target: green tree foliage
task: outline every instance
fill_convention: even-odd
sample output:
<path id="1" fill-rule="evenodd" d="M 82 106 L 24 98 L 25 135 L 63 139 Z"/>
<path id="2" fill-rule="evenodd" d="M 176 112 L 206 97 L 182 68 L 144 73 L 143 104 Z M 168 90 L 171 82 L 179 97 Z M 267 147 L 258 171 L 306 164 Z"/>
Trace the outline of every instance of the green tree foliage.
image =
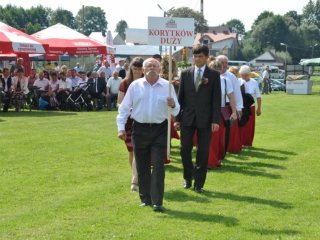
<path id="1" fill-rule="evenodd" d="M 195 24 L 195 31 L 196 33 L 201 32 L 205 32 L 208 30 L 208 26 L 207 21 L 202 15 L 201 13 L 190 8 L 186 7 L 180 7 L 182 8 L 172 9 L 167 12 L 168 16 L 176 17 L 189 18 L 194 18 Z"/>
<path id="2" fill-rule="evenodd" d="M 123 40 L 127 39 L 126 38 L 125 29 L 128 28 L 128 25 L 126 21 L 125 20 L 121 20 L 117 23 L 115 31 L 118 32 L 118 33 Z"/>
<path id="3" fill-rule="evenodd" d="M 231 31 L 232 32 L 233 32 L 244 35 L 245 33 L 245 28 L 243 23 L 238 19 L 233 19 L 229 21 L 225 24 L 228 26 Z"/>
<path id="4" fill-rule="evenodd" d="M 50 25 L 56 25 L 54 24 L 60 23 L 73 29 L 77 28 L 76 27 L 75 23 L 75 19 L 72 13 L 72 12 L 69 11 L 61 8 L 59 8 L 54 11 L 52 11 L 50 18 Z"/>
<path id="5" fill-rule="evenodd" d="M 285 43 L 291 42 L 291 40 L 290 35 L 291 37 L 290 31 L 287 24 L 286 23 L 285 18 L 279 15 L 275 15 L 275 16 L 268 17 L 263 21 L 259 21 L 258 23 L 253 30 L 251 36 L 253 38 L 263 46 L 265 46 L 270 43 L 277 48 L 277 44 L 281 42 L 287 42 Z"/>
<path id="6" fill-rule="evenodd" d="M 289 18 L 289 17 L 295 21 L 297 25 L 300 25 L 301 23 L 302 16 L 297 13 L 297 11 L 290 11 L 288 12 L 283 16 L 288 18 Z"/>
<path id="7" fill-rule="evenodd" d="M 49 25 L 49 18 L 51 11 L 51 9 L 47 8 L 42 7 L 44 6 L 39 5 L 36 7 L 31 7 L 31 8 L 26 10 L 26 13 L 29 18 L 28 17 L 29 22 L 30 22 L 35 25 L 35 24 L 39 24 L 42 28 L 43 29 L 47 28 Z"/>
<path id="8" fill-rule="evenodd" d="M 303 23 L 312 24 L 319 26 L 320 22 L 320 0 L 315 1 L 309 0 L 309 1 L 306 6 L 304 6 L 302 14 L 302 19 Z"/>
<path id="9" fill-rule="evenodd" d="M 9 4 L 2 8 L 0 12 L 0 21 L 4 22 L 13 27 L 19 29 L 23 29 L 25 28 L 27 23 L 28 23 L 28 17 L 25 10 L 23 8 L 19 7 L 13 6 Z"/>
<path id="10" fill-rule="evenodd" d="M 273 16 L 274 16 L 273 12 L 267 11 L 262 12 L 259 16 L 258 14 L 258 16 L 254 22 L 252 26 L 252 29 L 254 29 L 254 27 L 258 25 L 261 21 Z"/>
<path id="11" fill-rule="evenodd" d="M 84 9 L 84 23 L 82 24 L 83 9 L 82 8 L 79 10 L 77 15 L 75 19 L 78 32 L 83 32 L 83 33 L 88 36 L 89 35 L 93 32 L 101 32 L 105 33 L 107 28 L 107 23 L 105 15 L 105 13 L 100 7 L 86 6 Z"/>

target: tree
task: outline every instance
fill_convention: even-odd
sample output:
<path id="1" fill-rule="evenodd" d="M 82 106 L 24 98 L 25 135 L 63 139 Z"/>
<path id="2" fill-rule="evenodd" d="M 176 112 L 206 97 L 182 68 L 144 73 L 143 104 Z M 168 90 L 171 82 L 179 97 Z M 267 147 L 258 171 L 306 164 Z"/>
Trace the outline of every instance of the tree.
<path id="1" fill-rule="evenodd" d="M 297 25 L 301 25 L 301 22 L 302 16 L 297 13 L 297 11 L 291 11 L 287 12 L 284 16 L 285 17 L 289 17 L 293 19 L 296 23 Z"/>
<path id="2" fill-rule="evenodd" d="M 265 11 L 261 13 L 254 22 L 252 26 L 252 29 L 260 23 L 261 21 L 273 16 L 274 16 L 273 12 L 267 11 Z"/>
<path id="3" fill-rule="evenodd" d="M 195 22 L 195 32 L 205 32 L 208 30 L 208 26 L 207 21 L 202 15 L 200 12 L 194 10 L 187 7 L 183 7 L 175 9 L 170 9 L 167 13 L 168 16 L 174 17 L 193 18 L 194 18 Z"/>
<path id="4" fill-rule="evenodd" d="M 240 20 L 236 19 L 233 19 L 229 21 L 225 24 L 228 26 L 231 31 L 232 32 L 233 32 L 244 35 L 245 33 L 245 29 L 244 25 Z"/>
<path id="5" fill-rule="evenodd" d="M 117 23 L 115 31 L 118 32 L 118 33 L 123 40 L 127 39 L 126 38 L 125 29 L 128 28 L 128 25 L 126 21 L 125 20 L 121 20 Z"/>
<path id="6" fill-rule="evenodd" d="M 61 8 L 56 9 L 58 10 L 52 11 L 50 18 L 50 25 L 54 25 L 58 23 L 60 23 L 69 27 L 73 29 L 77 28 L 76 27 L 75 23 L 75 19 L 72 13 L 72 12 L 69 11 Z"/>
<path id="7" fill-rule="evenodd" d="M 26 13 L 28 17 L 27 19 L 34 25 L 37 24 L 39 24 L 43 30 L 49 26 L 49 17 L 52 10 L 48 8 L 44 8 L 43 6 L 39 5 L 36 7 L 31 7 L 31 8 L 26 10 Z"/>
<path id="8" fill-rule="evenodd" d="M 19 29 L 24 29 L 28 22 L 28 17 L 25 10 L 23 8 L 19 7 L 20 8 L 10 5 L 11 4 L 7 5 L 0 11 L 0 21 L 4 22 L 13 27 Z"/>
<path id="9" fill-rule="evenodd" d="M 307 4 L 303 9 L 302 16 L 303 20 L 303 23 L 312 24 L 319 26 L 320 22 L 320 0 L 315 1 L 309 0 L 309 1 Z"/>
<path id="10" fill-rule="evenodd" d="M 101 32 L 105 33 L 107 28 L 107 23 L 105 15 L 105 13 L 100 7 L 86 6 L 84 9 L 84 23 L 82 24 L 83 9 L 82 8 L 79 10 L 75 20 L 76 22 L 77 29 L 79 32 L 83 32 L 87 36 L 91 34 L 89 33 L 96 32 Z"/>

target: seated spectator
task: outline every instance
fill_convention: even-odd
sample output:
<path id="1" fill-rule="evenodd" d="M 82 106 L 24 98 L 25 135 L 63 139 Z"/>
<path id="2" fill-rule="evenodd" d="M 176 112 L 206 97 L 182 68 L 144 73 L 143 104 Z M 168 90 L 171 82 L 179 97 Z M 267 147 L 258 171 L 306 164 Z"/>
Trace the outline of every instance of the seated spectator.
<path id="1" fill-rule="evenodd" d="M 3 68 L 3 73 L 1 78 L 0 79 L 0 92 L 1 96 L 0 97 L 2 103 L 3 101 L 3 112 L 8 112 L 9 107 L 11 99 L 11 91 L 10 91 L 12 83 L 12 79 L 10 75 L 10 70 L 7 68 Z"/>
<path id="2" fill-rule="evenodd" d="M 49 103 L 51 108 L 53 109 L 57 109 L 59 107 L 59 103 L 56 97 L 57 93 L 59 89 L 59 85 L 57 73 L 55 72 L 51 72 L 50 75 L 50 79 L 48 91 L 48 94 L 50 98 Z"/>
<path id="3" fill-rule="evenodd" d="M 80 71 L 82 72 L 79 72 L 79 78 L 80 76 L 78 83 L 78 87 L 80 87 L 80 89 L 83 85 L 83 84 L 87 82 L 87 77 L 85 72 L 84 71 Z"/>
<path id="4" fill-rule="evenodd" d="M 111 78 L 110 77 L 107 83 L 107 98 L 106 96 L 107 102 L 107 110 L 110 111 L 111 111 L 112 107 L 112 105 L 116 106 L 116 102 L 118 98 L 119 87 L 122 80 L 121 76 L 120 78 L 119 76 L 119 72 L 114 70 L 113 75 Z"/>
<path id="5" fill-rule="evenodd" d="M 34 82 L 33 86 L 37 87 L 40 91 L 47 91 L 49 86 L 49 81 L 44 75 L 44 71 L 41 71 L 39 74 L 38 79 Z"/>
<path id="6" fill-rule="evenodd" d="M 106 86 L 105 79 L 103 78 L 98 77 L 98 75 L 96 72 L 92 72 L 92 77 L 88 79 L 87 83 L 89 84 L 88 91 L 91 96 L 91 98 L 92 100 L 97 99 L 97 110 L 101 110 L 103 106 L 105 103 L 106 90 Z"/>
<path id="7" fill-rule="evenodd" d="M 71 80 L 72 84 L 72 89 L 74 90 L 78 85 L 78 81 L 79 83 L 80 79 L 76 74 L 76 70 L 75 69 L 71 69 L 70 72 L 70 76 L 68 77 L 67 78 Z"/>
<path id="8" fill-rule="evenodd" d="M 28 78 L 28 88 L 32 88 L 34 83 L 38 78 L 36 69 L 34 68 L 32 68 L 30 72 L 30 74 Z"/>
<path id="9" fill-rule="evenodd" d="M 17 76 L 13 77 L 13 82 L 11 87 L 12 91 L 12 100 L 16 111 L 19 112 L 23 106 L 25 100 L 26 100 L 28 92 L 29 92 L 28 85 L 28 81 L 27 77 L 25 77 L 23 69 L 17 69 L 16 71 L 16 75 Z"/>
<path id="10" fill-rule="evenodd" d="M 69 78 L 68 80 L 66 77 L 66 75 L 63 71 L 59 73 L 59 77 L 60 79 L 58 80 L 59 88 L 57 92 L 56 98 L 60 103 L 61 109 L 65 109 L 65 104 L 66 100 L 72 91 L 72 83 Z"/>

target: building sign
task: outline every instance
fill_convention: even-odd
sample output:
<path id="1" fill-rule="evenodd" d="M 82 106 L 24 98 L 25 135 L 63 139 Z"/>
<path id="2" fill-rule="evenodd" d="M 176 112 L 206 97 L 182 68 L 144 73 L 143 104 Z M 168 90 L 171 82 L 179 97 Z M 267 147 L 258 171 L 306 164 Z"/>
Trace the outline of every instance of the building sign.
<path id="1" fill-rule="evenodd" d="M 178 18 L 148 17 L 148 44 L 151 45 L 177 46 L 194 46 L 194 31 L 195 27 L 193 18 Z"/>

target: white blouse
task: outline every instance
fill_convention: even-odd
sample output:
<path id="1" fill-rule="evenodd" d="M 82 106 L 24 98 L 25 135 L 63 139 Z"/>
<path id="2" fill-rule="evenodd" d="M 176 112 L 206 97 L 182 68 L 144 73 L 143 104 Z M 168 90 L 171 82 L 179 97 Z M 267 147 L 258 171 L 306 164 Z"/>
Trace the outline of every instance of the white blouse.
<path id="1" fill-rule="evenodd" d="M 225 101 L 227 96 L 225 96 L 227 92 L 228 95 L 229 94 L 233 92 L 233 87 L 231 82 L 230 79 L 226 78 L 220 76 L 221 90 L 221 107 L 224 107 L 225 105 Z"/>
<path id="2" fill-rule="evenodd" d="M 255 99 L 257 98 L 261 98 L 261 95 L 260 90 L 258 84 L 259 83 L 255 80 L 251 79 L 248 81 L 246 81 L 242 79 L 240 79 L 241 83 L 242 86 L 244 84 L 245 89 L 245 93 L 248 93 L 252 95 Z"/>

